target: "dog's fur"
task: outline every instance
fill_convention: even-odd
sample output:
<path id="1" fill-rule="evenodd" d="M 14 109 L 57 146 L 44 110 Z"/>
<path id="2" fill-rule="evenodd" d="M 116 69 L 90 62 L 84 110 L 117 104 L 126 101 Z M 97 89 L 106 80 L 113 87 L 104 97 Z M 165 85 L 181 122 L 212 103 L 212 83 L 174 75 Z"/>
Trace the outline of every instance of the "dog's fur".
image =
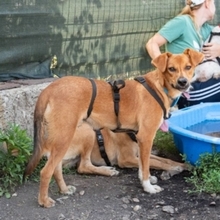
<path id="1" fill-rule="evenodd" d="M 69 167 L 73 166 L 77 166 L 78 173 L 95 174 L 110 176 L 117 175 L 119 172 L 112 167 L 106 166 L 105 160 L 101 156 L 96 135 L 95 131 L 92 128 L 88 123 L 84 123 L 77 128 L 72 143 L 65 155 L 63 159 L 63 165 Z M 117 165 L 121 168 L 138 168 L 139 164 L 138 153 L 139 148 L 137 142 L 131 139 L 127 133 L 116 133 L 106 128 L 104 128 L 100 131 L 102 135 L 104 143 L 105 150 L 109 160 L 112 166 Z M 150 160 L 150 167 L 154 169 L 162 170 L 166 171 L 164 176 L 170 177 L 183 171 L 189 168 L 186 164 L 173 161 L 172 160 L 156 156 L 157 155 L 151 155 Z"/>
<path id="2" fill-rule="evenodd" d="M 112 130 L 116 129 L 120 121 L 120 128 L 125 130 L 130 129 L 137 131 L 136 137 L 138 141 L 139 149 L 139 175 L 144 191 L 151 193 L 155 193 L 159 192 L 163 189 L 157 185 L 152 185 L 149 180 L 150 174 L 149 172 L 151 151 L 153 140 L 158 129 L 163 122 L 164 112 L 161 107 L 155 99 L 146 89 L 142 84 L 134 80 L 125 80 L 125 87 L 120 90 L 120 108 L 118 118 L 114 111 L 114 105 L 111 85 L 107 82 L 100 80 L 94 80 L 97 88 L 97 93 L 91 114 L 88 118 L 87 116 L 88 108 L 89 108 L 92 95 L 92 86 L 89 79 L 81 77 L 67 76 L 55 81 L 42 91 L 36 104 L 34 115 L 34 152 L 24 172 L 24 177 L 30 174 L 36 166 L 43 155 L 48 155 L 48 160 L 40 174 L 40 190 L 38 200 L 39 204 L 45 207 L 49 207 L 53 206 L 55 202 L 48 195 L 49 182 L 53 174 L 61 192 L 66 193 L 72 193 L 72 187 L 67 187 L 63 179 L 61 170 L 62 160 L 71 144 L 75 133 L 76 127 L 86 121 L 95 129 L 106 127 Z M 171 103 L 177 97 L 184 91 L 188 89 L 196 65 L 201 62 L 203 58 L 203 54 L 190 49 L 186 49 L 183 54 L 179 54 L 163 53 L 151 62 L 156 66 L 155 70 L 148 73 L 143 76 L 147 83 L 160 97 L 165 107 L 167 116 L 168 116 Z"/>
<path id="3" fill-rule="evenodd" d="M 198 65 L 195 70 L 195 74 L 191 82 L 200 81 L 200 82 L 204 82 L 208 80 L 213 77 L 214 78 L 218 79 L 220 76 L 220 66 L 218 61 L 216 58 L 212 60 L 208 60 L 204 59 L 203 62 Z M 218 26 L 217 26 L 213 28 L 212 33 L 211 32 L 212 37 L 209 36 L 205 43 L 210 42 L 216 43 L 220 44 L 220 27 Z M 213 32 L 213 36 L 212 34 Z M 219 35 L 216 35 L 217 34 Z"/>

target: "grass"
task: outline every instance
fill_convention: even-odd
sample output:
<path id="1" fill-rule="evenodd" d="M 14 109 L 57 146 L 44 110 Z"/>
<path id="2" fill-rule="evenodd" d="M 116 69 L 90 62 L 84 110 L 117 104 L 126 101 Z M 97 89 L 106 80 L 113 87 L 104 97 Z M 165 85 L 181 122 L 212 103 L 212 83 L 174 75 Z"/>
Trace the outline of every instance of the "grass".
<path id="1" fill-rule="evenodd" d="M 158 129 L 156 136 L 154 140 L 153 149 L 154 151 L 155 149 L 158 153 L 158 155 L 166 157 L 174 160 L 181 161 L 181 157 L 182 158 L 174 143 L 172 134 L 169 132 L 163 132 L 159 130 Z"/>
<path id="2" fill-rule="evenodd" d="M 10 192 L 14 190 L 16 186 L 22 183 L 23 171 L 30 154 L 32 147 L 32 142 L 31 138 L 27 135 L 26 130 L 21 129 L 19 125 L 13 125 L 11 123 L 5 131 L 0 130 L 0 168 L 1 166 L 0 173 L 0 196 L 4 195 L 8 198 L 10 198 L 11 194 Z"/>
<path id="3" fill-rule="evenodd" d="M 199 193 L 203 192 L 210 193 L 220 193 L 220 153 L 208 154 L 209 153 L 201 155 L 196 165 L 192 171 L 192 175 L 191 176 L 186 178 L 186 182 L 191 183 L 193 187 L 193 189 L 189 191 L 192 193 Z"/>

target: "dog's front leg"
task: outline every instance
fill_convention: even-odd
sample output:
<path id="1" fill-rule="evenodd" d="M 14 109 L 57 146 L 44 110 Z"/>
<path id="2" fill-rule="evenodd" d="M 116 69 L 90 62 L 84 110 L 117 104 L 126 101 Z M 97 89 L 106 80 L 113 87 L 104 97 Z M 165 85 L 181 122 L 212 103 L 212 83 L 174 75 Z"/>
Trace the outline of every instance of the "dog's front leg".
<path id="1" fill-rule="evenodd" d="M 139 170 L 139 178 L 142 184 L 144 191 L 145 191 L 152 194 L 155 193 L 157 193 L 163 190 L 160 186 L 156 185 L 152 185 L 150 179 L 150 160 L 151 150 L 153 142 L 152 140 L 145 140 L 143 141 L 139 140 L 140 153 Z"/>

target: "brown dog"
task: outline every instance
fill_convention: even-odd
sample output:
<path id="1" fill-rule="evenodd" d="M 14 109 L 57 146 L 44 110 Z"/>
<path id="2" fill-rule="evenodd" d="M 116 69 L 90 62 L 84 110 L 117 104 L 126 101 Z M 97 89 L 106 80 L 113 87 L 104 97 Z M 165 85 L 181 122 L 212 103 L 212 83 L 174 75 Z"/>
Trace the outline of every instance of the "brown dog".
<path id="1" fill-rule="evenodd" d="M 63 159 L 63 165 L 69 167 L 78 165 L 78 173 L 95 174 L 110 176 L 117 175 L 119 172 L 115 170 L 112 166 L 117 165 L 121 168 L 138 168 L 139 164 L 138 153 L 139 148 L 137 142 L 132 138 L 136 136 L 131 137 L 126 133 L 116 133 L 104 127 L 100 132 L 101 138 L 98 138 L 100 141 L 102 146 L 104 146 L 107 158 L 109 160 L 111 166 L 107 166 L 106 162 L 101 155 L 100 149 L 95 131 L 92 128 L 88 123 L 83 123 L 81 126 L 77 127 L 72 144 L 71 145 L 65 155 Z M 183 171 L 189 168 L 185 163 L 179 163 L 165 158 L 159 157 L 155 155 L 151 155 L 150 160 L 150 167 L 154 169 L 164 170 L 167 171 L 164 175 L 172 176 Z"/>
<path id="2" fill-rule="evenodd" d="M 93 80 L 81 77 L 68 76 L 55 81 L 42 91 L 37 101 L 34 116 L 34 152 L 28 164 L 24 173 L 24 177 L 30 174 L 36 166 L 43 155 L 48 155 L 48 161 L 41 171 L 40 178 L 40 190 L 38 200 L 39 204 L 46 207 L 50 207 L 54 205 L 54 201 L 48 197 L 48 190 L 50 180 L 53 174 L 61 191 L 65 193 L 71 193 L 71 187 L 67 187 L 62 177 L 62 173 L 59 168 L 62 164 L 62 160 L 71 144 L 75 133 L 76 127 L 86 121 L 95 129 L 106 127 L 112 130 L 126 131 L 131 130 L 135 131 L 139 147 L 139 177 L 142 183 L 144 191 L 151 193 L 156 193 L 162 190 L 159 186 L 151 184 L 149 179 L 150 175 L 149 170 L 151 149 L 154 137 L 164 118 L 168 118 L 170 106 L 174 99 L 187 89 L 192 78 L 196 65 L 201 62 L 203 58 L 203 54 L 190 49 L 186 49 L 183 54 L 176 54 L 166 53 L 162 54 L 151 62 L 157 67 L 157 69 L 144 75 L 136 80 L 126 80 L 123 88 L 123 82 L 115 82 L 112 86 L 107 82 L 100 80 Z"/>

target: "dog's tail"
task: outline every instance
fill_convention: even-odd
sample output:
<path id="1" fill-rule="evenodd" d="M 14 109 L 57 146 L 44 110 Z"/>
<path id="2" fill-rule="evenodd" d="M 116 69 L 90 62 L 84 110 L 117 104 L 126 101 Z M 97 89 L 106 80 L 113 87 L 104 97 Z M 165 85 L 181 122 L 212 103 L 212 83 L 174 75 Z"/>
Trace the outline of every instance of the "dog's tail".
<path id="1" fill-rule="evenodd" d="M 33 153 L 27 165 L 23 174 L 23 183 L 25 180 L 26 176 L 29 176 L 34 170 L 38 164 L 41 158 L 43 153 L 42 146 L 42 136 L 44 113 L 47 105 L 46 101 L 45 103 L 42 103 L 43 100 L 39 101 L 39 98 L 35 108 L 34 117 L 34 146 Z"/>

